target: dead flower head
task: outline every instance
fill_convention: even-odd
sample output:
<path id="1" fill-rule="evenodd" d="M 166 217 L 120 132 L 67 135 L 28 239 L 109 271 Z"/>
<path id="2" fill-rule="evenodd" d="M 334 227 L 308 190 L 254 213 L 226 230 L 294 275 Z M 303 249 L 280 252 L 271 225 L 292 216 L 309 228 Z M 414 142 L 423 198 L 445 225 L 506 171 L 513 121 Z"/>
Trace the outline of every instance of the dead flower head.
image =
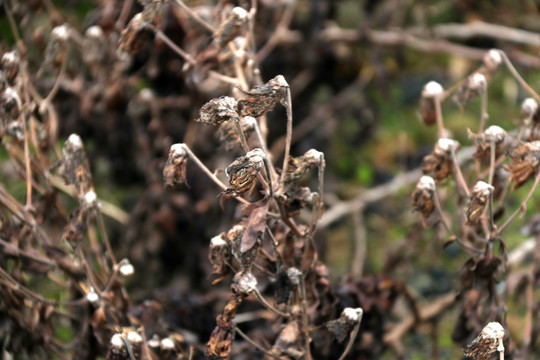
<path id="1" fill-rule="evenodd" d="M 45 60 L 47 63 L 51 63 L 55 66 L 59 66 L 65 59 L 68 49 L 68 43 L 70 36 L 70 32 L 71 30 L 68 25 L 64 24 L 54 28 L 51 33 L 48 45 L 45 54 Z"/>
<path id="2" fill-rule="evenodd" d="M 413 206 L 414 210 L 420 212 L 424 220 L 428 218 L 432 214 L 435 209 L 434 197 L 436 188 L 434 179 L 429 176 L 422 176 L 418 182 L 415 190 L 412 195 L 413 201 Z"/>
<path id="3" fill-rule="evenodd" d="M 212 238 L 210 243 L 209 250 L 209 260 L 212 265 L 213 269 L 213 275 L 218 276 L 213 282 L 213 284 L 217 283 L 223 279 L 230 271 L 229 265 L 231 258 L 231 248 L 229 240 L 225 234 L 221 234 Z"/>
<path id="4" fill-rule="evenodd" d="M 471 101 L 484 91 L 486 91 L 487 85 L 487 79 L 485 75 L 479 71 L 477 71 L 468 77 L 460 88 L 458 89 L 452 99 L 461 107 L 465 107 Z"/>
<path id="5" fill-rule="evenodd" d="M 485 210 L 487 205 L 490 200 L 490 197 L 494 190 L 493 186 L 483 181 L 478 181 L 474 187 L 469 199 L 466 210 L 466 216 L 468 224 L 476 224 L 480 221 L 481 217 Z"/>
<path id="6" fill-rule="evenodd" d="M 172 145 L 169 152 L 168 159 L 163 170 L 163 175 L 166 186 L 171 187 L 176 185 L 181 184 L 186 182 L 186 170 L 187 166 L 188 154 L 185 148 L 186 145 L 178 143 Z"/>
<path id="7" fill-rule="evenodd" d="M 13 51 L 9 52 L 5 52 L 0 61 L 0 68 L 4 73 L 7 80 L 10 85 L 14 85 L 17 76 L 19 72 L 20 62 L 20 58 L 17 51 Z"/>
<path id="8" fill-rule="evenodd" d="M 323 161 L 324 157 L 323 153 L 313 149 L 307 151 L 304 155 L 295 158 L 291 157 L 289 158 L 289 162 L 287 170 L 287 174 L 285 180 L 287 182 L 293 182 L 299 179 L 307 173 L 311 169 L 318 165 Z"/>
<path id="9" fill-rule="evenodd" d="M 419 107 L 419 115 L 422 121 L 427 125 L 432 125 L 436 123 L 436 106 L 435 101 L 441 98 L 444 94 L 444 90 L 442 86 L 438 83 L 434 81 L 429 81 L 424 87 L 420 98 Z"/>
<path id="10" fill-rule="evenodd" d="M 490 49 L 485 55 L 483 59 L 483 65 L 490 74 L 493 74 L 498 68 L 502 62 L 503 60 L 502 56 L 500 51 L 496 49 Z"/>
<path id="11" fill-rule="evenodd" d="M 230 41 L 236 37 L 241 27 L 242 26 L 247 23 L 248 17 L 248 12 L 244 9 L 240 7 L 234 7 L 231 11 L 225 21 L 221 24 L 219 28 L 215 34 L 215 39 L 217 44 L 220 48 L 226 45 Z"/>
<path id="12" fill-rule="evenodd" d="M 540 113 L 538 104 L 536 100 L 532 98 L 527 98 L 522 102 L 521 109 L 521 114 L 520 118 L 525 126 L 529 126 L 532 124 L 533 127 L 537 127 L 540 126 Z"/>
<path id="13" fill-rule="evenodd" d="M 6 87 L 0 94 L 0 116 L 2 123 L 6 126 L 9 121 L 17 119 L 20 113 L 21 105 L 22 105 L 21 100 L 16 90 L 12 87 Z"/>
<path id="14" fill-rule="evenodd" d="M 231 163 L 226 169 L 226 173 L 229 178 L 230 187 L 225 191 L 229 193 L 241 194 L 249 190 L 254 186 L 256 178 L 264 165 L 265 154 L 259 147 L 250 151 L 244 156 L 238 158 Z"/>
<path id="15" fill-rule="evenodd" d="M 82 55 L 85 63 L 89 65 L 94 65 L 101 64 L 105 60 L 106 56 L 106 41 L 105 36 L 101 27 L 96 25 L 90 27 L 86 30 L 83 45 L 85 50 Z"/>
<path id="16" fill-rule="evenodd" d="M 465 355 L 465 358 L 479 360 L 488 360 L 492 359 L 495 352 L 504 352 L 503 340 L 505 333 L 503 326 L 497 322 L 490 322 L 485 326 L 481 332 L 464 351 Z"/>
<path id="17" fill-rule="evenodd" d="M 452 156 L 452 152 L 455 152 L 459 148 L 459 144 L 457 141 L 447 138 L 441 138 L 437 143 L 432 153 L 424 157 L 423 162 L 423 167 L 422 169 L 424 174 L 432 176 L 436 182 L 442 181 L 450 176 L 453 170 Z"/>
<path id="18" fill-rule="evenodd" d="M 224 121 L 220 126 L 218 132 L 220 142 L 224 144 L 226 150 L 229 151 L 235 148 L 241 148 L 241 143 L 235 123 L 230 121 Z M 254 131 L 256 119 L 248 116 L 244 118 L 241 122 L 241 128 L 247 139 Z"/>
<path id="19" fill-rule="evenodd" d="M 258 117 L 263 115 L 270 111 L 279 101 L 284 102 L 289 85 L 281 74 L 262 85 L 245 92 L 245 97 L 238 101 L 238 107 L 242 116 L 249 116 Z"/>
<path id="20" fill-rule="evenodd" d="M 235 99 L 231 97 L 227 96 L 222 96 L 218 98 L 210 100 L 210 101 L 203 105 L 200 111 L 200 117 L 196 120 L 205 124 L 210 124 L 216 126 L 221 124 L 226 121 L 232 121 L 236 122 L 239 121 L 239 116 L 237 110 L 237 103 Z"/>
<path id="21" fill-rule="evenodd" d="M 363 311 L 362 308 L 354 308 L 346 307 L 342 312 L 339 318 L 335 320 L 332 320 L 324 324 L 327 329 L 334 335 L 339 342 L 343 342 L 347 336 L 358 323 L 360 323 L 363 315 Z"/>
<path id="22" fill-rule="evenodd" d="M 119 41 L 119 51 L 133 55 L 137 54 L 147 46 L 154 37 L 154 33 L 150 24 L 146 21 L 142 13 L 137 13 L 131 20 L 121 34 Z"/>
<path id="23" fill-rule="evenodd" d="M 247 271 L 243 271 L 236 274 L 233 279 L 233 283 L 230 288 L 237 294 L 248 295 L 253 292 L 256 288 L 258 282 L 255 276 L 251 272 Z"/>
<path id="24" fill-rule="evenodd" d="M 511 162 L 506 168 L 511 174 L 509 181 L 515 181 L 514 189 L 516 189 L 523 185 L 523 184 L 538 173 L 538 167 L 540 164 L 540 141 L 534 141 L 532 142 L 520 142 L 510 150 L 509 155 Z"/>
<path id="25" fill-rule="evenodd" d="M 81 201 L 87 201 L 86 195 L 93 190 L 93 188 L 89 164 L 85 152 L 82 140 L 77 134 L 71 134 L 66 141 L 63 150 L 62 149 L 63 157 L 60 164 L 60 171 L 67 183 L 74 185 Z"/>
<path id="26" fill-rule="evenodd" d="M 496 157 L 501 151 L 506 138 L 506 131 L 500 127 L 494 125 L 485 130 L 483 134 L 475 134 L 469 131 L 469 136 L 476 144 L 476 151 L 473 157 L 481 161 L 490 158 L 491 148 L 492 143 L 495 147 Z"/>

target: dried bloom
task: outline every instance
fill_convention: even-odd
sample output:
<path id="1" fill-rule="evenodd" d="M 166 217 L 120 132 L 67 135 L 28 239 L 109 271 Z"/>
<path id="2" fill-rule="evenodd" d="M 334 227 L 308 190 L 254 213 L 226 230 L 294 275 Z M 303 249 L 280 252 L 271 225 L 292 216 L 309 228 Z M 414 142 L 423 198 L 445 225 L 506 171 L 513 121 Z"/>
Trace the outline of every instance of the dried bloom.
<path id="1" fill-rule="evenodd" d="M 133 275 L 135 271 L 134 266 L 130 263 L 129 259 L 125 258 L 118 264 L 120 265 L 118 270 L 120 275 L 124 277 L 129 277 Z"/>
<path id="2" fill-rule="evenodd" d="M 225 46 L 227 43 L 236 37 L 241 27 L 242 26 L 247 23 L 248 17 L 248 12 L 244 9 L 240 7 L 234 7 L 231 11 L 226 19 L 220 26 L 217 30 L 215 34 L 215 40 L 218 46 L 221 47 Z"/>
<path id="3" fill-rule="evenodd" d="M 469 76 L 461 87 L 458 89 L 452 99 L 461 107 L 465 106 L 476 97 L 480 94 L 486 90 L 487 84 L 487 79 L 485 75 L 478 71 Z"/>
<path id="4" fill-rule="evenodd" d="M 109 350 L 107 354 L 106 360 L 125 360 L 129 359 L 129 355 L 124 341 L 122 333 L 115 333 L 111 338 L 109 345 Z"/>
<path id="5" fill-rule="evenodd" d="M 98 304 L 100 299 L 99 295 L 97 293 L 93 287 L 90 287 L 90 291 L 86 294 L 86 298 L 88 302 L 94 305 Z"/>
<path id="6" fill-rule="evenodd" d="M 236 274 L 233 279 L 233 283 L 230 288 L 236 293 L 247 295 L 254 291 L 257 285 L 257 280 L 250 271 L 243 271 Z"/>
<path id="7" fill-rule="evenodd" d="M 188 154 L 185 147 L 187 145 L 178 143 L 172 145 L 169 152 L 168 159 L 163 170 L 163 175 L 166 186 L 171 187 L 176 185 L 181 184 L 186 182 L 186 172 L 187 166 Z"/>
<path id="8" fill-rule="evenodd" d="M 76 134 L 71 134 L 66 141 L 62 152 L 63 156 L 60 163 L 60 172 L 66 181 L 67 184 L 71 184 L 75 186 L 78 195 L 82 202 L 86 203 L 85 198 L 88 193 L 93 190 L 91 175 L 88 160 L 86 156 L 81 138 Z M 91 199 L 90 195 L 87 199 Z"/>
<path id="9" fill-rule="evenodd" d="M 503 340 L 505 333 L 505 331 L 501 324 L 497 322 L 490 322 L 485 326 L 481 332 L 464 351 L 466 359 L 483 360 L 488 360 L 492 359 L 495 352 L 504 352 Z"/>
<path id="10" fill-rule="evenodd" d="M 90 27 L 86 30 L 83 45 L 84 49 L 83 54 L 83 59 L 86 64 L 90 65 L 94 65 L 102 63 L 106 57 L 106 50 L 105 37 L 103 31 L 99 25 L 95 25 Z"/>
<path id="11" fill-rule="evenodd" d="M 313 200 L 314 193 L 311 192 L 310 188 L 306 187 L 292 186 L 287 187 L 285 194 L 282 197 L 282 201 L 287 214 L 290 217 L 294 217 L 299 215 L 301 210 L 308 204 L 312 204 Z"/>
<path id="12" fill-rule="evenodd" d="M 478 181 L 474 187 L 469 199 L 467 206 L 465 211 L 468 224 L 477 224 L 480 220 L 490 199 L 490 197 L 494 190 L 493 186 L 483 181 Z"/>
<path id="13" fill-rule="evenodd" d="M 228 121 L 224 121 L 220 126 L 218 132 L 220 142 L 224 144 L 227 151 L 229 151 L 235 148 L 241 148 L 241 144 L 236 126 L 234 122 Z M 255 118 L 251 117 L 245 117 L 241 123 L 241 128 L 247 139 L 254 131 L 255 129 L 255 123 L 254 125 Z"/>
<path id="14" fill-rule="evenodd" d="M 476 144 L 476 151 L 473 157 L 481 161 L 490 158 L 491 148 L 492 143 L 495 147 L 496 157 L 501 153 L 502 147 L 504 143 L 506 138 L 506 134 L 505 130 L 498 126 L 494 125 L 485 130 L 484 133 L 477 135 L 469 131 L 469 136 Z"/>
<path id="15" fill-rule="evenodd" d="M 418 182 L 415 190 L 412 195 L 413 201 L 413 207 L 415 211 L 419 211 L 421 213 L 424 220 L 428 218 L 432 214 L 435 209 L 434 201 L 434 197 L 436 188 L 434 179 L 429 176 L 422 176 Z"/>
<path id="16" fill-rule="evenodd" d="M 160 337 L 156 334 L 154 334 L 151 339 L 148 340 L 147 343 L 148 346 L 153 352 L 158 353 L 160 348 L 160 344 L 161 342 Z"/>
<path id="17" fill-rule="evenodd" d="M 490 73 L 494 73 L 498 68 L 502 62 L 503 61 L 502 56 L 499 50 L 495 49 L 490 49 L 486 54 L 483 59 L 483 63 L 485 67 Z"/>
<path id="18" fill-rule="evenodd" d="M 203 105 L 200 111 L 200 117 L 196 121 L 216 126 L 221 124 L 226 121 L 239 121 L 239 116 L 237 110 L 237 103 L 235 99 L 231 97 L 227 96 L 222 96 L 219 98 L 210 100 L 210 101 Z"/>
<path id="19" fill-rule="evenodd" d="M 290 157 L 286 176 L 285 181 L 290 183 L 297 180 L 303 176 L 311 169 L 320 164 L 320 163 L 324 157 L 323 153 L 313 149 L 307 151 L 304 155 L 296 158 Z"/>
<path id="20" fill-rule="evenodd" d="M 245 155 L 234 160 L 226 169 L 226 173 L 229 178 L 229 184 L 232 186 L 225 191 L 228 193 L 241 194 L 249 190 L 254 186 L 256 178 L 264 165 L 265 154 L 259 147 L 250 151 Z"/>
<path id="21" fill-rule="evenodd" d="M 433 152 L 425 157 L 423 160 L 423 174 L 432 176 L 436 182 L 442 181 L 450 176 L 453 170 L 452 153 L 456 151 L 459 147 L 459 143 L 454 140 L 446 138 L 441 138 L 436 145 Z"/>
<path id="22" fill-rule="evenodd" d="M 516 189 L 523 185 L 523 184 L 538 173 L 538 167 L 540 164 L 540 141 L 534 141 L 532 142 L 520 142 L 510 150 L 509 155 L 511 162 L 506 168 L 511 174 L 509 181 L 515 181 L 514 189 Z"/>
<path id="23" fill-rule="evenodd" d="M 0 95 L 0 114 L 3 125 L 7 124 L 10 120 L 14 120 L 18 118 L 20 112 L 21 104 L 21 100 L 16 90 L 11 87 L 6 87 Z"/>
<path id="24" fill-rule="evenodd" d="M 121 34 L 119 41 L 119 50 L 131 55 L 135 55 L 145 48 L 154 39 L 154 33 L 152 28 L 148 22 L 144 19 L 143 13 L 137 13 L 131 20 Z"/>
<path id="25" fill-rule="evenodd" d="M 284 102 L 289 85 L 281 74 L 264 84 L 243 93 L 247 96 L 238 101 L 238 106 L 241 116 L 249 116 L 258 117 L 263 115 L 270 111 L 279 101 Z"/>
<path id="26" fill-rule="evenodd" d="M 538 104 L 536 100 L 532 98 L 526 98 L 522 103 L 521 107 L 522 117 L 527 117 L 531 118 L 536 115 L 536 114 L 538 110 Z"/>
<path id="27" fill-rule="evenodd" d="M 419 114 L 422 121 L 427 125 L 433 125 L 436 121 L 436 107 L 435 102 L 438 98 L 440 99 L 444 94 L 444 90 L 442 86 L 438 83 L 434 81 L 429 81 L 424 87 L 420 98 L 419 109 Z"/>
<path id="28" fill-rule="evenodd" d="M 9 52 L 5 52 L 0 61 L 0 67 L 4 74 L 7 80 L 10 85 L 14 85 L 17 76 L 19 71 L 20 63 L 20 58 L 17 51 L 13 51 Z"/>
<path id="29" fill-rule="evenodd" d="M 68 49 L 68 43 L 70 36 L 70 29 L 67 24 L 63 24 L 54 28 L 51 33 L 50 39 L 45 52 L 45 60 L 47 63 L 51 63 L 55 66 L 59 66 L 65 59 Z"/>
<path id="30" fill-rule="evenodd" d="M 168 351 L 175 350 L 176 346 L 174 340 L 170 337 L 169 337 L 162 339 L 160 342 L 160 347 L 162 351 Z"/>
<path id="31" fill-rule="evenodd" d="M 221 234 L 214 237 L 211 240 L 209 248 L 209 260 L 213 267 L 213 275 L 218 276 L 213 282 L 213 284 L 220 282 L 230 271 L 229 265 L 231 258 L 231 247 L 229 241 L 226 234 Z"/>
<path id="32" fill-rule="evenodd" d="M 347 336 L 352 330 L 362 319 L 363 311 L 361 308 L 352 308 L 348 307 L 343 310 L 339 318 L 335 320 L 332 320 L 324 324 L 327 328 L 336 338 L 339 342 L 343 342 Z"/>

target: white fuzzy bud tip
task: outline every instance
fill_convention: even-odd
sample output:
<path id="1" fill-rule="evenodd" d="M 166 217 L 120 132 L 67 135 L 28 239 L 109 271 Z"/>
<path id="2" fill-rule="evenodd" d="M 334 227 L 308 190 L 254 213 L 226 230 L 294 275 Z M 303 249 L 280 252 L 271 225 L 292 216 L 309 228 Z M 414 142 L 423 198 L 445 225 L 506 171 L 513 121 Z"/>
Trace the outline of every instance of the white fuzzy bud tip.
<path id="1" fill-rule="evenodd" d="M 484 133 L 489 141 L 495 141 L 496 143 L 500 143 L 504 140 L 506 135 L 506 131 L 500 127 L 495 125 L 493 125 L 486 129 Z"/>
<path id="2" fill-rule="evenodd" d="M 314 149 L 310 149 L 303 155 L 306 157 L 318 159 L 320 159 L 324 157 L 324 155 L 323 153 L 319 151 Z"/>
<path id="3" fill-rule="evenodd" d="M 12 52 L 7 52 L 2 56 L 2 60 L 3 62 L 12 63 L 18 62 L 19 59 L 16 51 L 10 51 Z"/>
<path id="4" fill-rule="evenodd" d="M 505 332 L 503 327 L 500 323 L 496 322 L 489 322 L 483 329 L 481 333 L 481 336 L 485 338 L 494 339 L 492 340 L 502 339 L 504 336 Z"/>
<path id="5" fill-rule="evenodd" d="M 67 41 L 69 37 L 69 27 L 65 24 L 58 26 L 53 29 L 51 35 L 54 38 L 63 41 Z"/>
<path id="6" fill-rule="evenodd" d="M 14 99 L 17 104 L 17 107 L 20 108 L 21 106 L 21 100 L 16 90 L 11 87 L 7 87 L 5 90 L 5 97 L 8 99 Z"/>
<path id="7" fill-rule="evenodd" d="M 133 344 L 141 343 L 142 341 L 142 337 L 135 331 L 129 331 L 127 335 L 127 338 L 130 343 L 135 343 Z"/>
<path id="8" fill-rule="evenodd" d="M 435 182 L 433 178 L 429 176 L 422 176 L 416 185 L 417 189 L 424 190 L 435 191 L 435 186 L 436 188 Z"/>
<path id="9" fill-rule="evenodd" d="M 226 240 L 223 235 L 217 235 L 212 238 L 210 244 L 210 248 L 215 248 L 227 246 L 228 244 Z"/>
<path id="10" fill-rule="evenodd" d="M 492 49 L 488 51 L 484 57 L 484 62 L 485 62 L 492 65 L 497 66 L 501 64 L 503 60 L 499 50 L 493 49 Z"/>
<path id="11" fill-rule="evenodd" d="M 363 313 L 363 310 L 360 308 L 352 308 L 348 307 L 343 310 L 342 315 L 347 321 L 356 323 L 360 321 Z"/>
<path id="12" fill-rule="evenodd" d="M 147 345 L 152 348 L 156 348 L 160 347 L 160 340 L 158 335 L 156 334 L 151 338 L 153 339 L 148 340 Z"/>
<path id="13" fill-rule="evenodd" d="M 95 25 L 90 27 L 86 30 L 86 34 L 88 37 L 95 38 L 100 38 L 104 35 L 102 30 L 100 26 Z"/>
<path id="14" fill-rule="evenodd" d="M 470 78 L 469 82 L 470 88 L 477 90 L 483 89 L 487 86 L 487 82 L 486 78 L 483 74 L 479 73 L 474 73 Z"/>
<path id="15" fill-rule="evenodd" d="M 478 181 L 475 185 L 473 189 L 473 193 L 478 196 L 482 196 L 487 197 L 494 190 L 493 186 L 483 181 Z"/>
<path id="16" fill-rule="evenodd" d="M 248 14 L 248 12 L 244 9 L 241 7 L 236 7 L 232 9 L 232 12 L 237 18 L 242 20 L 247 18 Z"/>
<path id="17" fill-rule="evenodd" d="M 125 259 L 124 258 L 123 263 L 119 268 L 119 272 L 122 276 L 127 277 L 128 277 L 133 275 L 135 271 L 134 266 L 130 263 L 128 259 Z"/>
<path id="18" fill-rule="evenodd" d="M 532 98 L 528 98 L 523 101 L 523 102 L 521 106 L 522 113 L 528 116 L 532 116 L 537 112 L 538 108 L 538 103 Z"/>
<path id="19" fill-rule="evenodd" d="M 175 349 L 175 344 L 173 340 L 169 337 L 162 339 L 160 343 L 160 346 L 162 350 L 171 350 Z"/>
<path id="20" fill-rule="evenodd" d="M 93 304 L 97 303 L 99 300 L 99 296 L 95 291 L 93 287 L 90 287 L 90 291 L 86 296 L 87 301 Z"/>
<path id="21" fill-rule="evenodd" d="M 187 153 L 185 149 L 185 144 L 183 143 L 179 143 L 171 145 L 170 150 L 171 153 L 176 156 L 187 156 Z"/>
<path id="22" fill-rule="evenodd" d="M 459 143 L 455 140 L 447 138 L 442 138 L 438 140 L 437 147 L 441 150 L 445 152 L 456 151 L 459 147 Z"/>
<path id="23" fill-rule="evenodd" d="M 88 191 L 84 196 L 84 201 L 88 204 L 93 204 L 97 200 L 97 196 L 95 192 L 93 191 Z"/>
<path id="24" fill-rule="evenodd" d="M 255 148 L 247 153 L 246 156 L 251 161 L 255 163 L 262 163 L 266 157 L 266 155 L 263 150 L 259 148 Z"/>
<path id="25" fill-rule="evenodd" d="M 257 125 L 257 121 L 254 117 L 250 116 L 246 116 L 243 118 L 245 122 L 249 127 L 253 128 Z"/>
<path id="26" fill-rule="evenodd" d="M 115 333 L 111 338 L 110 343 L 111 347 L 115 348 L 116 349 L 120 349 L 124 347 L 124 342 L 122 338 L 122 335 L 118 333 Z"/>
<path id="27" fill-rule="evenodd" d="M 79 135 L 75 134 L 71 134 L 68 138 L 66 142 L 70 144 L 73 148 L 78 149 L 82 148 L 83 147 L 83 143 L 82 140 Z"/>
<path id="28" fill-rule="evenodd" d="M 282 75 L 279 75 L 275 77 L 275 82 L 278 86 L 285 87 L 289 87 L 289 85 L 285 79 Z"/>
<path id="29" fill-rule="evenodd" d="M 438 83 L 434 81 L 430 81 L 424 86 L 423 93 L 422 93 L 424 97 L 434 97 L 443 95 L 444 91 L 444 88 Z"/>
<path id="30" fill-rule="evenodd" d="M 234 279 L 237 284 L 238 284 L 239 290 L 240 292 L 248 294 L 255 290 L 257 285 L 257 280 L 254 275 L 250 272 L 240 272 L 235 275 Z"/>

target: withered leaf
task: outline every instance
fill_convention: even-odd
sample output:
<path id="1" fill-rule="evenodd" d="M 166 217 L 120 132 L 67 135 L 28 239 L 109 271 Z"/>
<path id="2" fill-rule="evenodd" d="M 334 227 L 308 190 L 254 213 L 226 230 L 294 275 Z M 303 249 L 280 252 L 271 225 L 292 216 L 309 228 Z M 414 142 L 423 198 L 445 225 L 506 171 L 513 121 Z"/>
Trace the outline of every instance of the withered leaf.
<path id="1" fill-rule="evenodd" d="M 260 201 L 249 206 L 245 211 L 249 211 L 249 217 L 246 226 L 245 230 L 242 236 L 240 251 L 243 253 L 251 249 L 265 230 L 267 213 L 268 212 L 269 202 L 266 198 Z"/>

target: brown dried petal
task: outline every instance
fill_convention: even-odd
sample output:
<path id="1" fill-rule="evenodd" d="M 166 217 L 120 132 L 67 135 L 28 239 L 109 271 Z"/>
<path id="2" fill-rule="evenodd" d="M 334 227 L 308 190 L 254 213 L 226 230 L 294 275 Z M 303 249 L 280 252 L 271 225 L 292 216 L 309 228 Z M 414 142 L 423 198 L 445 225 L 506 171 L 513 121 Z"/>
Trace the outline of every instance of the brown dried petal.
<path id="1" fill-rule="evenodd" d="M 165 185 L 169 187 L 173 187 L 176 185 L 181 184 L 186 182 L 186 174 L 188 155 L 184 147 L 184 144 L 173 144 L 170 149 L 167 161 L 163 170 L 163 174 Z"/>
<path id="2" fill-rule="evenodd" d="M 239 116 L 237 110 L 237 103 L 235 99 L 231 97 L 226 96 L 222 96 L 219 98 L 210 100 L 210 101 L 203 105 L 200 111 L 200 117 L 196 120 L 206 124 L 210 124 L 216 126 L 221 124 L 226 121 L 239 121 Z"/>
<path id="3" fill-rule="evenodd" d="M 294 158 L 292 157 L 289 158 L 289 162 L 285 179 L 286 182 L 292 182 L 297 180 L 306 174 L 309 170 L 313 168 L 319 164 L 321 160 L 322 153 L 319 152 L 313 149 L 311 149 L 302 156 Z"/>
<path id="4" fill-rule="evenodd" d="M 289 86 L 282 75 L 279 75 L 262 85 L 245 92 L 245 97 L 238 101 L 238 106 L 241 116 L 249 116 L 258 117 L 264 115 L 269 111 L 280 101 L 284 101 L 287 93 L 287 90 Z"/>
<path id="5" fill-rule="evenodd" d="M 256 178 L 264 164 L 264 160 L 265 154 L 261 149 L 257 148 L 247 153 L 246 155 L 238 158 L 226 168 L 226 173 L 229 178 L 230 188 L 225 191 L 228 193 L 233 193 L 240 194 L 249 190 L 254 186 Z"/>
<path id="6" fill-rule="evenodd" d="M 509 181 L 515 181 L 514 189 L 518 188 L 521 186 L 532 177 L 536 175 L 538 171 L 538 167 L 540 163 L 540 141 L 536 141 L 532 142 L 521 142 L 512 148 L 508 155 L 511 159 L 511 163 L 507 167 L 507 169 L 511 174 Z"/>

